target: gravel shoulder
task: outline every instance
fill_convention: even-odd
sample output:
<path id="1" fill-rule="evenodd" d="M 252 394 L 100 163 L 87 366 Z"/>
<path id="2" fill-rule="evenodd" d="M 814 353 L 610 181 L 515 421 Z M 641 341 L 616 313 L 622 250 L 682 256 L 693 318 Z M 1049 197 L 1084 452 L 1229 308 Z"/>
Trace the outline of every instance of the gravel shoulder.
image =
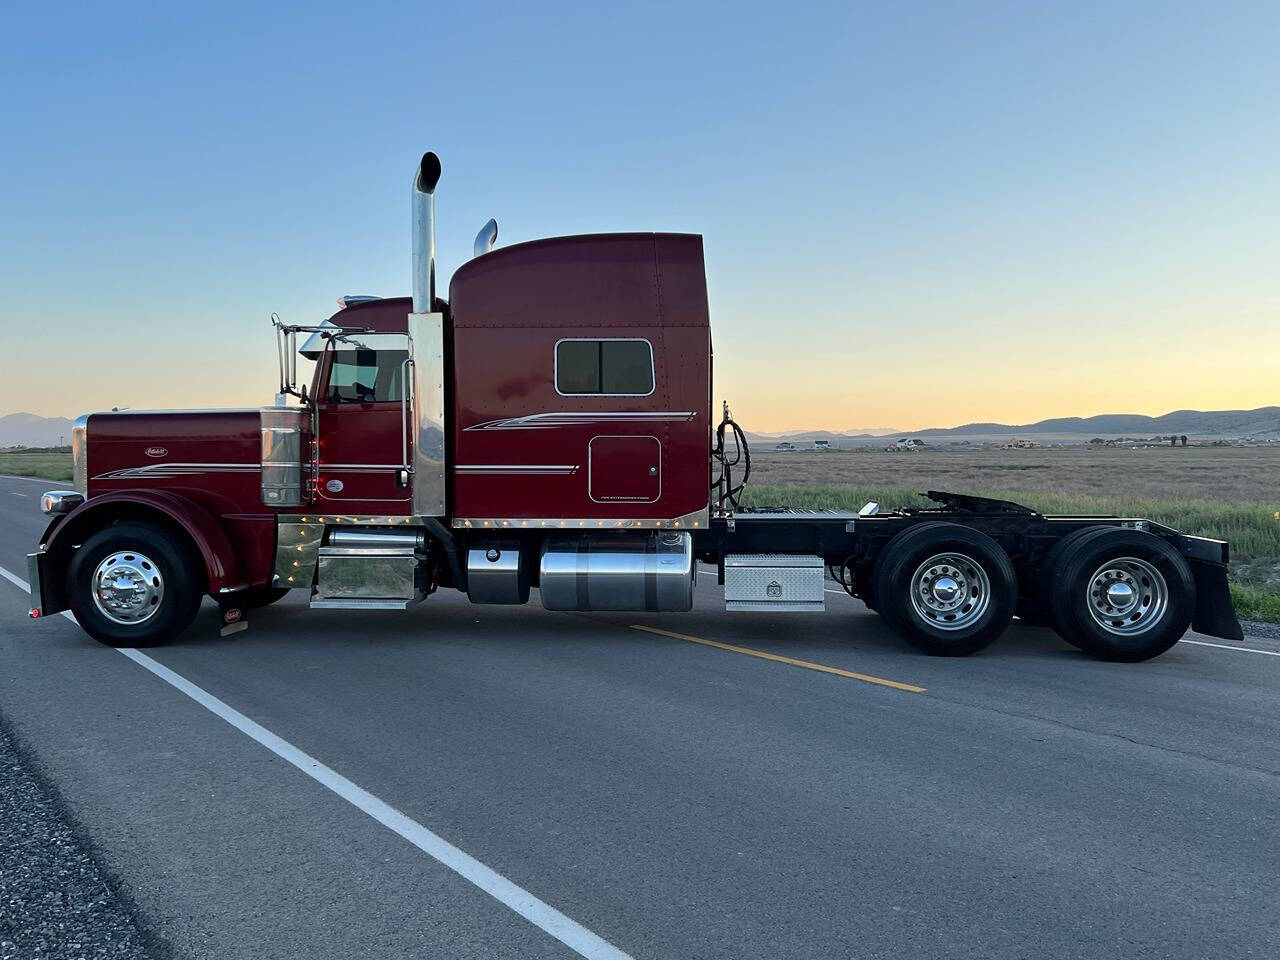
<path id="1" fill-rule="evenodd" d="M 148 960 L 171 957 L 173 952 L 141 928 L 130 902 L 111 884 L 58 799 L 23 750 L 13 740 L 4 718 L 0 715 L 0 960 Z"/>

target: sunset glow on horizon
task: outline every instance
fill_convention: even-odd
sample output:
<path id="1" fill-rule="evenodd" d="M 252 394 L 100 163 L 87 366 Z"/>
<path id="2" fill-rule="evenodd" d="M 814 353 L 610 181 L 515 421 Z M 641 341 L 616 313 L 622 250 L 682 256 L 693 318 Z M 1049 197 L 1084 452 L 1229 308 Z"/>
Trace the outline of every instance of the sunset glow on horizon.
<path id="1" fill-rule="evenodd" d="M 0 266 L 5 292 L 0 411 L 65 417 L 108 407 L 255 406 L 271 402 L 277 377 L 271 314 L 313 324 L 333 313 L 339 294 L 406 295 L 409 285 L 409 174 L 423 149 L 436 150 L 445 167 L 437 197 L 442 291 L 490 215 L 500 223 L 499 246 L 544 236 L 624 230 L 670 230 L 704 235 L 715 357 L 714 406 L 727 399 L 742 426 L 756 432 L 922 428 L 1117 413 L 1158 415 L 1178 409 L 1244 409 L 1280 403 L 1280 237 L 1278 8 L 1262 5 L 924 5 L 908 9 L 832 3 L 724 11 L 508 6 L 406 14 L 395 6 L 307 6 L 307 14 L 230 6 L 213 11 L 34 8 L 11 15 L 18 36 L 0 70 L 9 95 Z M 428 64 L 409 36 L 437 38 Z"/>

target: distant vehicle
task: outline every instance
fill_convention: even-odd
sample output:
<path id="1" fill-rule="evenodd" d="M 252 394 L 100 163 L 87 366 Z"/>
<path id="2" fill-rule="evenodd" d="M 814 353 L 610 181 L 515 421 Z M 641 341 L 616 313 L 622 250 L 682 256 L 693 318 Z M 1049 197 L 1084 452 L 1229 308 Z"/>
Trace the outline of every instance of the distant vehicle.
<path id="1" fill-rule="evenodd" d="M 823 451 L 832 449 L 831 443 L 829 440 L 821 439 L 815 439 L 813 442 L 813 449 L 816 450 L 824 450 Z"/>
<path id="2" fill-rule="evenodd" d="M 925 442 L 917 438 L 901 438 L 894 444 L 885 448 L 889 452 L 913 452 L 925 446 Z"/>
<path id="3" fill-rule="evenodd" d="M 276 404 L 258 409 L 96 412 L 77 419 L 72 432 L 73 489 L 46 492 L 40 505 L 51 521 L 29 563 L 33 619 L 69 610 L 85 631 L 107 645 L 130 648 L 171 641 L 191 625 L 206 595 L 218 603 L 225 633 L 245 629 L 247 613 L 298 590 L 313 609 L 350 611 L 357 631 L 369 610 L 404 610 L 442 589 L 461 591 L 475 604 L 527 604 L 534 586 L 548 611 L 690 611 L 701 564 L 714 566 L 726 610 L 772 614 L 823 610 L 830 580 L 874 610 L 905 639 L 928 653 L 955 656 L 978 652 L 1003 633 L 1017 613 L 1050 623 L 1064 639 L 1106 660 L 1141 661 L 1170 649 L 1190 627 L 1212 636 L 1242 640 L 1227 583 L 1228 545 L 1136 517 L 1047 516 L 1017 503 L 925 488 L 932 505 L 881 512 L 873 501 L 856 513 L 753 509 L 743 503 L 752 463 L 745 434 L 725 405 L 719 426 L 713 422 L 711 341 L 702 238 L 681 233 L 621 233 L 540 239 L 494 250 L 496 221 L 480 229 L 471 259 L 453 273 L 447 300 L 436 296 L 434 201 L 440 160 L 426 153 L 412 179 L 412 297 L 343 296 L 338 313 L 316 326 L 275 323 L 279 377 Z M 316 361 L 310 385 L 298 383 L 297 357 Z M 405 629 L 431 637 L 430 615 L 405 621 Z M 906 436 L 889 449 L 918 451 L 925 442 Z"/>
<path id="4" fill-rule="evenodd" d="M 1015 439 L 1003 445 L 1004 449 L 1030 449 L 1039 448 L 1042 446 L 1039 442 L 1029 439 Z"/>

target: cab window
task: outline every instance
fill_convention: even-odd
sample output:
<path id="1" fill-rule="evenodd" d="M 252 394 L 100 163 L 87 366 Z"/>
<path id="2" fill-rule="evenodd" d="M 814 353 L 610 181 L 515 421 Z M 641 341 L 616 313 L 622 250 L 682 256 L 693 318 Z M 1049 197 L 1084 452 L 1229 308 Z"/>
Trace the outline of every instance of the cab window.
<path id="1" fill-rule="evenodd" d="M 327 394 L 328 402 L 399 402 L 402 398 L 402 366 L 407 357 L 406 350 L 348 349 L 334 349 L 330 367 Z"/>
<path id="2" fill-rule="evenodd" d="M 557 392 L 563 395 L 644 396 L 654 392 L 654 367 L 651 344 L 644 339 L 564 339 L 555 344 L 555 383 Z"/>

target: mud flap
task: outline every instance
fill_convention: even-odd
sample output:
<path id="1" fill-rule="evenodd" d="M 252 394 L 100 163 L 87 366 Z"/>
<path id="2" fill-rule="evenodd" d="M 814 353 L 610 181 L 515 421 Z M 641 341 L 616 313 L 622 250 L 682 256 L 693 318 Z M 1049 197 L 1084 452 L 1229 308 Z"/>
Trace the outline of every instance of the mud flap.
<path id="1" fill-rule="evenodd" d="M 1235 614 L 1228 584 L 1226 567 L 1221 564 L 1191 557 L 1187 558 L 1196 584 L 1197 602 L 1192 624 L 1193 629 L 1199 633 L 1224 639 L 1243 640 L 1243 631 Z"/>
<path id="2" fill-rule="evenodd" d="M 222 624 L 220 635 L 225 637 L 248 629 L 248 622 L 244 610 L 232 601 L 218 599 L 219 607 Z"/>
<path id="3" fill-rule="evenodd" d="M 28 574 L 31 599 L 31 618 L 51 616 L 67 609 L 65 594 L 65 572 L 55 570 L 52 556 L 42 549 L 34 553 L 28 555 Z"/>

